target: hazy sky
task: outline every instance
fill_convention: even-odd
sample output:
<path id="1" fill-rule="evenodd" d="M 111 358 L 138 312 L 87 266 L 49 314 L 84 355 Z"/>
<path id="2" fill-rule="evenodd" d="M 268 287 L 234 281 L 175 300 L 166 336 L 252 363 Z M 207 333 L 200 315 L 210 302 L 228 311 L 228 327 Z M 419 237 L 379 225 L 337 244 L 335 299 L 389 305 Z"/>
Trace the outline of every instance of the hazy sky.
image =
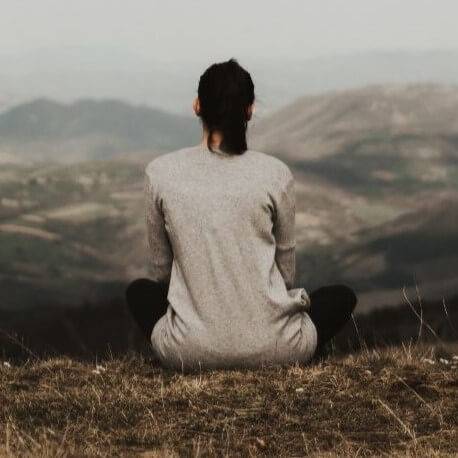
<path id="1" fill-rule="evenodd" d="M 282 2 L 265 0 L 181 0 L 80 0 L 76 1 L 56 0 L 0 0 L 0 54 L 14 54 L 41 48 L 58 48 L 68 46 L 102 46 L 131 51 L 149 58 L 161 60 L 224 58 L 231 56 L 266 57 L 308 57 L 327 54 L 377 49 L 389 50 L 400 49 L 417 50 L 458 47 L 458 35 L 456 21 L 458 14 L 458 0 L 286 0 Z"/>

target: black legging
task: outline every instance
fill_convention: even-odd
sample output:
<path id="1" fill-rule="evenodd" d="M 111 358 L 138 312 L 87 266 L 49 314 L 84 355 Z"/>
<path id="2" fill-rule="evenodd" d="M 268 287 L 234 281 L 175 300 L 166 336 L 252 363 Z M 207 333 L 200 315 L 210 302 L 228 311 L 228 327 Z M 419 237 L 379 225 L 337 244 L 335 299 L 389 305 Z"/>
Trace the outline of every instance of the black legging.
<path id="1" fill-rule="evenodd" d="M 310 293 L 311 305 L 310 316 L 316 327 L 318 338 L 318 350 L 338 333 L 342 328 L 350 319 L 357 303 L 357 298 L 355 292 L 348 286 L 341 284 L 322 286 Z"/>
<path id="2" fill-rule="evenodd" d="M 320 287 L 310 293 L 311 307 L 309 314 L 317 329 L 318 339 L 318 348 L 320 348 L 340 331 L 343 326 L 348 322 L 357 303 L 357 298 L 353 290 L 347 286 L 338 284 Z M 155 323 L 166 313 L 168 305 L 167 297 L 168 289 L 168 284 L 155 282 L 145 278 L 134 280 L 126 289 L 126 300 L 133 317 L 146 337 L 149 340 Z"/>
<path id="3" fill-rule="evenodd" d="M 159 319 L 166 313 L 168 305 L 167 297 L 168 289 L 168 284 L 164 283 L 160 283 L 144 278 L 132 281 L 126 290 L 126 300 L 131 313 L 134 319 L 137 323 L 145 336 L 149 340 L 154 326 Z"/>

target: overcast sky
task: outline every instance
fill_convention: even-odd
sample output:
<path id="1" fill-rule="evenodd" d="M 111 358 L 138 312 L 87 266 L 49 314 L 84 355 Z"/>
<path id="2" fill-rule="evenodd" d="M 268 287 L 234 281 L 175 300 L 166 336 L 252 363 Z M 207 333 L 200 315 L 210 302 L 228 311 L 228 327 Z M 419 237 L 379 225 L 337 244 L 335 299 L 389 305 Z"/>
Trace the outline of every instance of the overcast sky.
<path id="1" fill-rule="evenodd" d="M 134 52 L 150 59 L 164 60 L 224 58 L 233 57 L 308 57 L 365 50 L 420 50 L 458 47 L 458 35 L 456 21 L 458 14 L 458 0 L 286 0 L 282 2 L 263 0 L 162 0 L 80 0 L 76 1 L 56 0 L 0 0 L 0 54 L 14 54 L 31 51 L 40 48 L 59 48 L 69 46 L 109 47 Z"/>

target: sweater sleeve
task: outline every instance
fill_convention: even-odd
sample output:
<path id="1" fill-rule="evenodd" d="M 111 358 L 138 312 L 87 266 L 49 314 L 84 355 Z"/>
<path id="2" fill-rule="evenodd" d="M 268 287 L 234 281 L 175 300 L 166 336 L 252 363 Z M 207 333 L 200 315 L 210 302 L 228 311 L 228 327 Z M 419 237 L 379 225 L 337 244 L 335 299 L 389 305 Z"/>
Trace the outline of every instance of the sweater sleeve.
<path id="1" fill-rule="evenodd" d="M 166 229 L 164 216 L 162 208 L 162 199 L 158 192 L 157 185 L 148 173 L 146 173 L 144 189 L 145 193 L 145 214 L 147 233 L 147 238 L 149 249 L 149 259 L 148 266 L 149 276 L 153 281 L 168 283 L 170 279 L 173 257 L 173 253 L 168 235 Z"/>
<path id="2" fill-rule="evenodd" d="M 281 182 L 280 187 L 277 192 L 277 196 L 275 202 L 275 206 L 273 225 L 273 232 L 276 242 L 275 260 L 280 271 L 283 277 L 288 290 L 293 288 L 295 277 L 296 262 L 295 251 L 296 244 L 295 235 L 295 198 L 294 177 L 289 167 L 286 167 Z"/>

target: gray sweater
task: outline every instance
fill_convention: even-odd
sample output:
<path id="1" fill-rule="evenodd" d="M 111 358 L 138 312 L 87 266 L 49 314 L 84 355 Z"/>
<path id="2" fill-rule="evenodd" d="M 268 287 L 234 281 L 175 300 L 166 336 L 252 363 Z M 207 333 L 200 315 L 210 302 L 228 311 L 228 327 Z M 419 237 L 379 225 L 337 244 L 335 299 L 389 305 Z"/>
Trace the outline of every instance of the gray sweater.
<path id="1" fill-rule="evenodd" d="M 156 323 L 151 336 L 153 350 L 164 366 L 180 370 L 214 368 L 258 367 L 270 364 L 284 364 L 309 361 L 316 348 L 316 329 L 308 314 L 310 299 L 304 287 L 294 287 L 295 273 L 295 202 L 294 179 L 289 167 L 281 160 L 269 154 L 250 150 L 239 156 L 232 156 L 221 151 L 211 152 L 203 143 L 164 154 L 152 160 L 146 167 L 146 214 L 149 251 L 149 277 L 157 281 L 170 281 L 167 313 Z"/>

